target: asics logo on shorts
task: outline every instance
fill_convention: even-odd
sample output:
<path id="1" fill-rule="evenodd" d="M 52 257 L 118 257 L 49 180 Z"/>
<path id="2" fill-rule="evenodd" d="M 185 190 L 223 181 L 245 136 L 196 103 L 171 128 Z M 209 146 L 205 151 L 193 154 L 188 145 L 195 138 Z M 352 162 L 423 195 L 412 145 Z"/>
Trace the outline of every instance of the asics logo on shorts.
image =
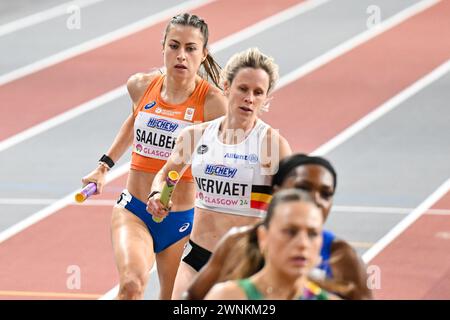
<path id="1" fill-rule="evenodd" d="M 185 223 L 180 227 L 179 232 L 181 233 L 185 231 L 189 228 L 190 224 L 191 223 Z"/>

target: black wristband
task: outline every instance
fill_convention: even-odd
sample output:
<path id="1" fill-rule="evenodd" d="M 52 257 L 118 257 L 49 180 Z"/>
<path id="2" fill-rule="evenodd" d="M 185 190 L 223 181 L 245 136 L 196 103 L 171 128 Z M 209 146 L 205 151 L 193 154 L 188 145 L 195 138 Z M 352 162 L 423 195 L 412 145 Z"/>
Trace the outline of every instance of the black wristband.
<path id="1" fill-rule="evenodd" d="M 155 194 L 162 193 L 159 191 L 153 191 L 148 195 L 148 199 L 149 199 L 155 195 Z"/>
<path id="2" fill-rule="evenodd" d="M 105 153 L 100 159 L 99 161 L 102 162 L 106 163 L 109 167 L 111 169 L 114 165 L 115 164 L 113 160 L 108 156 Z"/>

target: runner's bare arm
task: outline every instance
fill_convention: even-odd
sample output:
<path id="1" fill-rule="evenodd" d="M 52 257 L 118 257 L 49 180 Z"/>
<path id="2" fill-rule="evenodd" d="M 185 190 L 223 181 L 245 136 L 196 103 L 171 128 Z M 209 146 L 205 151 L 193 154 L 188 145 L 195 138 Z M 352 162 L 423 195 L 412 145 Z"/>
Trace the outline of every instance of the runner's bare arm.
<path id="1" fill-rule="evenodd" d="M 334 261 L 333 256 L 337 256 L 340 258 L 335 260 L 335 262 L 330 263 L 333 274 L 333 278 L 338 281 L 344 281 L 352 283 L 352 290 L 345 295 L 345 298 L 354 300 L 373 299 L 372 291 L 369 289 L 367 281 L 368 277 L 365 264 L 360 258 L 355 251 L 347 242 L 338 239 L 332 242 L 332 258 L 330 259 Z"/>
<path id="2" fill-rule="evenodd" d="M 159 191 L 159 194 L 154 194 L 149 200 L 147 204 L 147 210 L 157 217 L 163 219 L 168 213 L 167 208 L 161 204 L 160 197 L 160 193 L 162 190 L 167 174 L 171 171 L 177 171 L 182 176 L 190 164 L 192 155 L 195 146 L 201 138 L 203 130 L 207 127 L 207 123 L 202 123 L 202 124 L 190 126 L 182 130 L 176 141 L 175 146 L 170 156 L 163 167 L 161 169 L 155 176 L 149 192 L 151 193 L 155 191 Z M 171 201 L 169 204 L 169 209 L 171 206 Z"/>
<path id="3" fill-rule="evenodd" d="M 132 111 L 123 123 L 113 142 L 106 153 L 114 162 L 117 162 L 129 147 L 132 143 L 133 135 L 134 117 L 134 113 L 148 86 L 152 80 L 156 76 L 157 72 L 154 72 L 150 74 L 139 73 L 131 76 L 127 82 L 127 87 L 133 106 Z M 105 166 L 99 165 L 90 173 L 81 179 L 84 186 L 91 182 L 96 183 L 97 187 L 95 194 L 101 194 L 105 181 L 106 174 L 108 170 Z"/>
<path id="4" fill-rule="evenodd" d="M 264 170 L 267 174 L 273 175 L 277 171 L 280 160 L 292 154 L 292 150 L 288 142 L 284 137 L 279 134 L 278 130 L 272 128 L 268 128 L 266 136 L 263 140 L 261 147 L 261 165 Z"/>
<path id="5" fill-rule="evenodd" d="M 143 73 L 138 73 L 131 76 L 127 82 L 127 89 L 133 105 L 132 111 L 122 125 L 110 148 L 108 149 L 107 154 L 114 161 L 118 161 L 132 143 L 133 137 L 134 118 L 134 114 L 148 86 L 158 73 L 157 71 L 149 74 Z"/>

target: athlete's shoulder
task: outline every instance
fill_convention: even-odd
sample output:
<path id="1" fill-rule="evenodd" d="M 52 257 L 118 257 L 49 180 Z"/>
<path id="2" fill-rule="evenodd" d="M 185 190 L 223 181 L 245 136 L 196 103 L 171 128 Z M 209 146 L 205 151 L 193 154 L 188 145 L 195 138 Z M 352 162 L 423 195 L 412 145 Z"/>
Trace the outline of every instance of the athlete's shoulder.
<path id="1" fill-rule="evenodd" d="M 227 99 L 223 94 L 222 90 L 212 85 L 210 86 L 205 99 L 204 113 L 204 117 L 205 121 L 209 121 L 217 118 L 221 116 L 225 115 L 227 107 Z"/>
<path id="2" fill-rule="evenodd" d="M 205 102 L 207 102 L 211 100 L 215 100 L 226 101 L 226 99 L 224 95 L 223 96 L 223 91 L 215 86 L 214 86 L 210 84 L 209 87 L 208 91 L 206 95 L 206 99 Z"/>
<path id="3" fill-rule="evenodd" d="M 350 268 L 352 269 L 359 268 L 363 267 L 364 263 L 359 256 L 357 252 L 347 241 L 340 239 L 334 239 L 331 245 L 331 255 L 335 257 L 341 257 L 338 263 L 346 268 Z"/>
<path id="4" fill-rule="evenodd" d="M 282 159 L 286 156 L 290 155 L 292 152 L 290 145 L 288 141 L 285 137 L 280 134 L 279 130 L 273 128 L 269 126 L 265 137 L 264 138 L 266 142 L 268 147 L 271 146 L 278 145 L 279 147 L 278 151 L 282 153 L 280 155 Z M 276 150 L 271 150 L 274 151 Z"/>
<path id="5" fill-rule="evenodd" d="M 150 84 L 155 78 L 161 74 L 159 70 L 156 70 L 149 73 L 138 73 L 131 75 L 127 81 L 127 89 L 129 93 L 131 98 L 136 105 L 140 100 Z"/>
<path id="6" fill-rule="evenodd" d="M 237 283 L 237 281 L 229 281 L 223 282 L 215 284 L 208 293 L 205 298 L 207 300 L 243 300 L 247 298 Z"/>
<path id="7" fill-rule="evenodd" d="M 276 129 L 270 126 L 271 125 L 266 125 L 268 126 L 266 137 L 268 139 L 279 139 L 285 141 L 287 141 L 281 134 L 278 129 Z"/>
<path id="8" fill-rule="evenodd" d="M 277 172 L 280 160 L 292 154 L 292 150 L 288 142 L 279 132 L 279 131 L 271 127 L 269 127 L 264 137 L 262 139 L 261 148 L 266 151 L 261 153 L 261 166 L 265 173 L 269 175 L 273 175 Z"/>

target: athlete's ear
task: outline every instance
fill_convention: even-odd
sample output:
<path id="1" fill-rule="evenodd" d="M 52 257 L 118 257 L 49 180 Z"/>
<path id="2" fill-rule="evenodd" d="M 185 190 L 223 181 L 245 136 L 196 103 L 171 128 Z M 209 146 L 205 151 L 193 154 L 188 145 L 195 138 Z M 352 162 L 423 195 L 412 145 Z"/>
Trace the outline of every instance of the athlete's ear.
<path id="1" fill-rule="evenodd" d="M 265 226 L 263 225 L 259 225 L 257 228 L 257 234 L 258 244 L 260 251 L 263 255 L 264 256 L 267 250 L 267 230 Z"/>
<path id="2" fill-rule="evenodd" d="M 203 54 L 202 63 L 205 61 L 209 53 L 208 49 L 205 47 L 203 50 Z"/>
<path id="3" fill-rule="evenodd" d="M 272 102 L 273 96 L 269 96 L 271 97 L 266 98 L 266 102 L 265 100 L 259 109 L 258 115 L 262 116 L 263 112 L 269 112 L 270 106 L 270 104 L 271 100 Z"/>
<path id="4" fill-rule="evenodd" d="M 274 185 L 273 188 L 273 193 L 275 193 L 280 190 L 280 187 L 278 185 Z"/>
<path id="5" fill-rule="evenodd" d="M 273 96 L 268 96 L 270 97 L 267 97 L 260 110 L 261 110 L 261 114 L 263 112 L 269 112 L 270 106 L 271 101 L 273 100 Z"/>
<path id="6" fill-rule="evenodd" d="M 230 89 L 230 85 L 228 81 L 229 80 L 225 80 L 223 83 L 223 92 L 224 96 L 228 97 Z"/>

